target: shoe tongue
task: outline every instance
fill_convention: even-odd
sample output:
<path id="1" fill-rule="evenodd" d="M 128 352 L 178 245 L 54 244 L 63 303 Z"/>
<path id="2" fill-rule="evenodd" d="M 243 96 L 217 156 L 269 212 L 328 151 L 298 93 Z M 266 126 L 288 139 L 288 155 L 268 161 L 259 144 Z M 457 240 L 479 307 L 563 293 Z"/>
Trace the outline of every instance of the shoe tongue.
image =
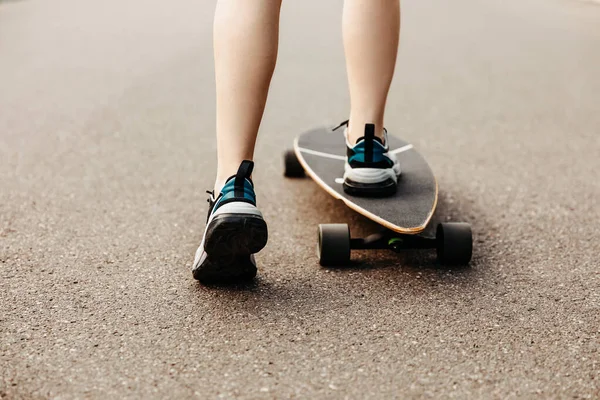
<path id="1" fill-rule="evenodd" d="M 383 143 L 382 139 L 376 136 L 372 138 L 376 141 L 377 141 L 383 145 Z M 363 137 L 358 138 L 356 142 L 357 145 L 360 142 L 365 140 L 365 139 L 364 135 Z"/>

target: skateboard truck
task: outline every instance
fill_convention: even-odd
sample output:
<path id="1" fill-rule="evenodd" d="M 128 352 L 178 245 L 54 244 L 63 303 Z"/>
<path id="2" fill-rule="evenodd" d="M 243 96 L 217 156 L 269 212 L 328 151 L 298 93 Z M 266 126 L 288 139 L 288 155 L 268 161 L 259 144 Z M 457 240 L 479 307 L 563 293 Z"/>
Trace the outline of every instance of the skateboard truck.
<path id="1" fill-rule="evenodd" d="M 430 237 L 419 235 L 400 234 L 387 229 L 370 235 L 364 238 L 351 238 L 348 224 L 320 224 L 318 230 L 318 253 L 320 264 L 324 266 L 341 266 L 349 264 L 351 250 L 388 249 L 397 252 L 419 249 L 436 249 L 439 262 L 445 265 L 467 265 L 472 257 L 472 233 L 469 223 L 438 223 L 435 237 Z"/>

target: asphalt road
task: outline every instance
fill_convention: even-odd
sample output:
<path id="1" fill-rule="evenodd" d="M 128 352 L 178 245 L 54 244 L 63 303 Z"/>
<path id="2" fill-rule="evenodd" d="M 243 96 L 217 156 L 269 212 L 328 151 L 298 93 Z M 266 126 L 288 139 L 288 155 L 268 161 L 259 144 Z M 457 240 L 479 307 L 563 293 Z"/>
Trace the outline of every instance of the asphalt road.
<path id="1" fill-rule="evenodd" d="M 283 7 L 280 56 L 258 144 L 255 179 L 260 203 L 270 227 L 270 242 L 258 258 L 260 275 L 253 286 L 206 289 L 191 278 L 190 264 L 202 234 L 207 206 L 204 191 L 210 188 L 215 174 L 214 95 L 211 37 L 213 1 L 141 1 L 25 0 L 0 4 L 0 398 L 427 398 L 600 398 L 600 131 L 600 5 L 576 0 L 406 0 L 403 6 L 403 29 L 397 77 L 392 89 L 386 123 L 390 131 L 414 143 L 435 169 L 442 193 L 438 219 L 470 222 L 475 234 L 475 256 L 470 268 L 449 270 L 438 267 L 431 253 L 357 253 L 352 268 L 320 269 L 315 253 L 317 223 L 350 221 L 354 235 L 370 232 L 375 227 L 321 191 L 311 180 L 284 180 L 280 155 L 299 131 L 324 123 L 345 120 L 348 105 L 340 27 L 341 1 L 286 1 Z"/>

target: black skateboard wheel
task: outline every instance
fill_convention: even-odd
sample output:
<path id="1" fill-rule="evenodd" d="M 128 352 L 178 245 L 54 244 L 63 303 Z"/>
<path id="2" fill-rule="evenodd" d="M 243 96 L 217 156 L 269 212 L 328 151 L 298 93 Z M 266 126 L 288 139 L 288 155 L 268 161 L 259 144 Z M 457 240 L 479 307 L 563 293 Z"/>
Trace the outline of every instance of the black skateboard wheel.
<path id="1" fill-rule="evenodd" d="M 304 177 L 305 173 L 304 169 L 298 159 L 294 150 L 287 150 L 284 155 L 284 176 L 289 177 L 293 177 L 297 178 Z"/>
<path id="2" fill-rule="evenodd" d="M 347 224 L 320 224 L 318 228 L 318 252 L 320 265 L 325 266 L 339 266 L 350 263 L 350 247 L 351 241 L 349 228 Z"/>
<path id="3" fill-rule="evenodd" d="M 472 233 L 470 225 L 466 223 L 440 223 L 437 227 L 436 235 L 438 260 L 443 264 L 448 265 L 466 265 L 470 262 L 472 255 Z"/>

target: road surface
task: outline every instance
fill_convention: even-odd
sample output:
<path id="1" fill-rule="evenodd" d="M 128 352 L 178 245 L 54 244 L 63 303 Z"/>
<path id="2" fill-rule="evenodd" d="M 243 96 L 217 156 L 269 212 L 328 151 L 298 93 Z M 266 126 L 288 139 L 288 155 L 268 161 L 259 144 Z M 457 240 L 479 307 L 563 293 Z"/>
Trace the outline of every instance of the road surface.
<path id="1" fill-rule="evenodd" d="M 470 268 L 449 270 L 437 267 L 431 254 L 356 253 L 356 265 L 346 269 L 320 269 L 315 253 L 317 223 L 350 221 L 353 235 L 371 232 L 375 227 L 328 196 L 311 181 L 283 179 L 281 154 L 300 130 L 346 119 L 348 103 L 341 38 L 341 1 L 284 1 L 279 59 L 257 149 L 255 178 L 260 204 L 270 228 L 270 242 L 258 257 L 259 277 L 252 286 L 206 289 L 191 278 L 190 264 L 202 234 L 207 207 L 205 191 L 211 187 L 215 172 L 214 95 L 211 36 L 213 1 L 141 1 L 24 0 L 0 2 L 0 398 L 440 398 L 598 398 L 600 394 L 600 109 L 600 5 L 577 0 L 405 1 L 398 71 L 390 95 L 386 124 L 390 131 L 412 142 L 436 170 L 441 192 L 439 219 L 471 222 L 475 234 L 475 254 Z"/>

